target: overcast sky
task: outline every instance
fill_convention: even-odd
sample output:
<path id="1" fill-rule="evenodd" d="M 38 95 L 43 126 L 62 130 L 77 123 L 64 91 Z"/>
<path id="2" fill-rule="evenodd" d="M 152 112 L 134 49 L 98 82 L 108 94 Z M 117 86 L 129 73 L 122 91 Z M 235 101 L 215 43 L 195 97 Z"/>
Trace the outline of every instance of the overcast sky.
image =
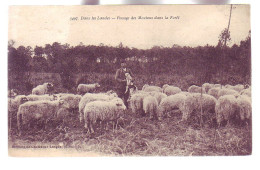
<path id="1" fill-rule="evenodd" d="M 110 6 L 36 6 L 13 6 L 9 8 L 9 40 L 13 39 L 16 43 L 15 46 L 23 45 L 35 47 L 36 45 L 41 46 L 55 42 L 59 42 L 63 44 L 67 43 L 74 46 L 82 42 L 86 45 L 98 45 L 102 43 L 105 45 L 117 46 L 121 41 L 124 46 L 146 49 L 155 46 L 171 47 L 174 43 L 183 46 L 216 45 L 218 41 L 218 37 L 220 33 L 228 24 L 230 5 L 223 5 L 219 6 L 211 5 L 198 5 L 154 6 Z M 231 45 L 245 39 L 250 29 L 250 6 L 246 5 L 234 5 L 231 21 L 230 29 L 232 41 Z M 117 16 L 126 17 L 137 16 L 146 16 L 153 17 L 158 16 L 162 17 L 167 16 L 180 16 L 179 20 L 154 20 L 123 20 L 111 19 L 113 17 L 117 18 Z M 89 17 L 94 16 L 109 16 L 111 20 L 80 20 L 81 16 Z M 78 17 L 78 21 L 71 21 L 69 17 Z"/>

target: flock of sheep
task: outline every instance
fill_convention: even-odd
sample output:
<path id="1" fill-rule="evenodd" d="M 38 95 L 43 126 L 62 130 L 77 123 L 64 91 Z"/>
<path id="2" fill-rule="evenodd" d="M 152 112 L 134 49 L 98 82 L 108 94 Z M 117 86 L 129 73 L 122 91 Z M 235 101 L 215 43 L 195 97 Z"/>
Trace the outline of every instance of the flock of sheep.
<path id="1" fill-rule="evenodd" d="M 204 121 L 214 121 L 215 119 L 219 127 L 222 122 L 226 121 L 229 125 L 229 121 L 235 118 L 239 119 L 239 121 L 248 123 L 251 118 L 252 107 L 251 106 L 251 87 L 242 85 L 235 85 L 237 86 L 227 85 L 223 86 L 219 84 L 214 84 L 204 83 L 201 87 L 193 85 L 189 87 L 187 91 L 182 91 L 179 87 L 171 86 L 166 84 L 161 88 L 157 86 L 151 86 L 145 85 L 141 91 L 136 93 L 132 95 L 132 103 L 131 105 L 134 112 L 139 111 L 143 111 L 146 113 L 152 113 L 151 117 L 157 116 L 159 120 L 160 119 L 168 115 L 166 114 L 175 109 L 179 110 L 182 114 L 182 121 L 185 121 L 189 119 L 193 112 L 201 121 L 202 126 Z M 156 108 L 149 111 L 149 106 L 146 105 L 152 105 Z M 152 102 L 151 96 L 158 100 Z M 149 98 L 150 102 L 146 102 L 146 98 Z M 139 103 L 136 103 L 136 100 L 139 100 Z M 158 112 L 154 112 L 155 109 Z"/>
<path id="2" fill-rule="evenodd" d="M 236 116 L 242 121 L 246 121 L 251 119 L 251 87 L 242 85 L 235 85 L 237 86 L 204 83 L 201 87 L 193 85 L 189 87 L 187 91 L 183 91 L 179 88 L 171 85 L 163 85 L 163 87 L 146 85 L 143 86 L 142 90 L 136 90 L 132 92 L 128 102 L 133 113 L 149 117 L 151 119 L 160 120 L 168 116 L 172 110 L 178 110 L 182 115 L 182 121 L 187 121 L 193 113 L 200 119 L 202 124 L 206 121 L 216 121 L 219 127 L 224 120 L 228 122 Z M 95 125 L 101 125 L 101 129 L 111 121 L 113 124 L 113 130 L 117 126 L 117 122 L 125 113 L 126 107 L 122 99 L 118 97 L 116 93 L 111 90 L 105 93 L 94 93 L 100 85 L 96 83 L 94 84 L 80 84 L 77 89 L 78 94 L 61 93 L 57 94 L 48 94 L 54 88 L 52 83 L 45 83 L 34 88 L 31 95 L 17 95 L 13 93 L 9 98 L 8 103 L 10 123 L 16 120 L 18 131 L 21 134 L 24 128 L 29 126 L 33 122 L 42 121 L 45 126 L 49 120 L 64 120 L 69 114 L 74 114 L 90 133 L 95 132 Z"/>

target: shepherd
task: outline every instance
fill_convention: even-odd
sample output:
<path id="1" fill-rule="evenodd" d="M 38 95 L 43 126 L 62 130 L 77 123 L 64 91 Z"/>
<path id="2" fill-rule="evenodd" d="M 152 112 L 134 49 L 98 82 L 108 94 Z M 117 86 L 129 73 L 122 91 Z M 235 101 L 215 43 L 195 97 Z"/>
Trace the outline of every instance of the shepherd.
<path id="1" fill-rule="evenodd" d="M 116 73 L 115 78 L 117 82 L 117 93 L 118 97 L 119 97 L 123 100 L 126 107 L 128 108 L 128 102 L 127 102 L 129 98 L 130 94 L 130 90 L 132 87 L 135 91 L 136 87 L 133 83 L 133 74 L 129 67 L 128 69 L 127 66 L 125 62 L 122 62 L 121 64 L 121 68 L 117 69 Z"/>

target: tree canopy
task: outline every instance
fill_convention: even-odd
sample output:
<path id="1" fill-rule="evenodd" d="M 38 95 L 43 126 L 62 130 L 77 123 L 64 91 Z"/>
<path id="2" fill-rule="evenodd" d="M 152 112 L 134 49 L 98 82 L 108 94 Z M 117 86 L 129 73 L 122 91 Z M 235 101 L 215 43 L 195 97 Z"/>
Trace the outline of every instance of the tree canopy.
<path id="1" fill-rule="evenodd" d="M 114 73 L 119 66 L 121 61 L 126 61 L 135 74 L 145 74 L 148 76 L 163 73 L 183 75 L 193 75 L 202 81 L 207 82 L 211 82 L 213 76 L 219 76 L 221 72 L 223 72 L 222 76 L 239 77 L 239 80 L 231 80 L 237 83 L 241 83 L 245 82 L 250 83 L 251 71 L 251 36 L 250 31 L 247 38 L 241 42 L 230 47 L 228 46 L 223 50 L 224 37 L 227 37 L 227 42 L 231 41 L 228 30 L 223 30 L 219 36 L 219 42 L 217 46 L 212 46 L 208 45 L 195 47 L 173 45 L 172 47 L 167 47 L 155 46 L 150 49 L 144 49 L 130 48 L 120 43 L 117 47 L 108 46 L 103 44 L 95 45 L 85 45 L 82 43 L 76 46 L 72 46 L 69 44 L 63 44 L 56 42 L 43 46 L 29 47 L 20 46 L 16 48 L 14 47 L 15 43 L 13 40 L 8 43 L 8 74 L 19 74 L 27 72 L 40 72 L 59 73 L 67 77 L 73 74 L 93 72 L 102 73 Z M 223 53 L 225 54 L 223 60 Z"/>

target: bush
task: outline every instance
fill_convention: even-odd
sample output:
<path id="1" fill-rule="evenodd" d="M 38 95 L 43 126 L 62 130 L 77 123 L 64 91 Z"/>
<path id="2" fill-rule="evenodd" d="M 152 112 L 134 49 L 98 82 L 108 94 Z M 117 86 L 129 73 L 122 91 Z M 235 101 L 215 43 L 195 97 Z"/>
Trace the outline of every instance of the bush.
<path id="1" fill-rule="evenodd" d="M 111 76 L 109 77 L 105 77 L 101 79 L 99 83 L 100 85 L 100 91 L 107 92 L 105 91 L 114 90 L 115 92 L 116 88 L 116 83 L 115 79 L 111 78 Z"/>

